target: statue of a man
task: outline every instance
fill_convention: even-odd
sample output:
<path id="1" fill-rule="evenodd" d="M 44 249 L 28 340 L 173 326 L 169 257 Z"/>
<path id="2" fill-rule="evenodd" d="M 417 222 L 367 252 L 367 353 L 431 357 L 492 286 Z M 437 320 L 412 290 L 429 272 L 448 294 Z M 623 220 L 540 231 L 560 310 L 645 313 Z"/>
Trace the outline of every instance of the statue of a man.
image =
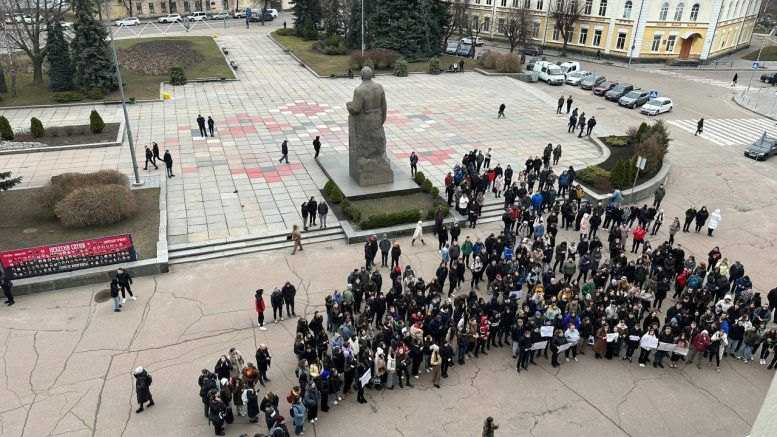
<path id="1" fill-rule="evenodd" d="M 387 107 L 385 93 L 381 85 L 372 81 L 373 73 L 370 67 L 364 67 L 361 72 L 362 83 L 354 90 L 353 101 L 346 103 L 349 114 L 349 169 L 351 177 L 361 186 L 374 185 L 389 183 L 393 181 L 393 174 L 386 153 L 386 140 L 383 125 L 386 119 Z"/>

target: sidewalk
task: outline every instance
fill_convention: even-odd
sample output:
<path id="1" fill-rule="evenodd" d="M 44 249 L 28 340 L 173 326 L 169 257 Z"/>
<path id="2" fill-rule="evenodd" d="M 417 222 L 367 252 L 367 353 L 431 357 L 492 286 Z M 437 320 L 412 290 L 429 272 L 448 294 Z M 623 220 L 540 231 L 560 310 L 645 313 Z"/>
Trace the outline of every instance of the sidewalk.
<path id="1" fill-rule="evenodd" d="M 735 95 L 734 98 L 735 103 L 753 112 L 777 121 L 777 88 L 771 87 L 767 87 L 759 88 L 751 87 L 749 92 L 743 92 Z"/>

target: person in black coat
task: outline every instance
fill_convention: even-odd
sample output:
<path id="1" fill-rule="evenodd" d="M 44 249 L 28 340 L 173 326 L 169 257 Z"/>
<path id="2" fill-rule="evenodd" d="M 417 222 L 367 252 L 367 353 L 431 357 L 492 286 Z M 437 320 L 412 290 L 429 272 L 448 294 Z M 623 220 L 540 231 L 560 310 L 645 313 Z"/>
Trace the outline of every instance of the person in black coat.
<path id="1" fill-rule="evenodd" d="M 113 312 L 120 312 L 122 305 L 121 300 L 119 297 L 119 293 L 120 287 L 116 278 L 112 278 L 110 285 L 110 295 L 113 301 Z M 13 304 L 13 297 L 11 294 L 10 299 L 10 303 L 6 302 L 9 306 Z M 6 298 L 9 298 L 10 288 L 9 286 L 9 293 L 6 293 Z M 3 281 L 3 288 L 5 291 L 5 278 Z"/>
<path id="2" fill-rule="evenodd" d="M 152 150 L 154 162 L 155 164 L 157 160 L 162 161 L 161 157 L 160 156 L 160 152 L 158 144 L 155 142 L 152 143 Z"/>
<path id="3" fill-rule="evenodd" d="M 259 373 L 259 382 L 263 387 L 265 383 L 271 381 L 267 376 L 267 372 L 271 364 L 271 358 L 272 358 L 266 345 L 260 344 L 255 356 L 257 364 L 257 369 Z"/>
<path id="4" fill-rule="evenodd" d="M 284 140 L 281 145 L 281 149 L 282 155 L 279 161 L 279 162 L 283 162 L 285 160 L 287 164 L 289 163 L 288 156 L 288 140 Z"/>
<path id="5" fill-rule="evenodd" d="M 320 136 L 316 136 L 312 144 L 315 152 L 314 160 L 318 158 L 320 152 L 321 146 Z"/>
<path id="6" fill-rule="evenodd" d="M 309 219 L 309 226 L 316 226 L 316 221 L 318 206 L 318 204 L 314 197 L 311 197 L 307 204 L 308 213 Z"/>
<path id="7" fill-rule="evenodd" d="M 699 233 L 706 222 L 709 215 L 708 211 L 706 206 L 702 206 L 700 210 L 696 213 L 695 220 L 695 232 Z"/>
<path id="8" fill-rule="evenodd" d="M 169 151 L 170 150 L 166 150 L 163 157 L 163 161 L 165 162 L 167 177 L 170 178 L 175 176 L 172 171 L 173 161 L 172 157 Z"/>
<path id="9" fill-rule="evenodd" d="M 246 413 L 249 419 L 249 423 L 257 423 L 258 421 L 259 410 L 258 397 L 254 389 L 248 388 L 244 391 L 245 398 L 244 402 L 246 406 Z"/>
<path id="10" fill-rule="evenodd" d="M 149 162 L 153 165 L 155 169 L 159 169 L 155 162 L 153 153 L 151 149 L 147 146 L 145 148 L 145 159 L 144 170 L 148 170 L 148 166 Z"/>
<path id="11" fill-rule="evenodd" d="M 212 117 L 213 116 L 208 116 L 207 123 L 209 133 L 212 138 L 214 135 L 215 126 L 215 122 Z"/>
<path id="12" fill-rule="evenodd" d="M 196 120 L 199 130 L 201 137 L 207 137 L 207 133 L 205 124 L 206 122 L 204 117 L 200 114 L 199 113 L 196 119 Z"/>
<path id="13" fill-rule="evenodd" d="M 136 411 L 137 414 L 144 410 L 144 405 L 147 401 L 150 408 L 154 403 L 150 390 L 150 386 L 152 383 L 152 376 L 142 367 L 137 367 L 133 373 L 135 379 L 137 400 L 139 407 Z"/>
<path id="14" fill-rule="evenodd" d="M 131 300 L 136 300 L 136 298 L 133 294 L 131 287 L 132 281 L 133 283 L 132 277 L 129 272 L 121 268 L 117 270 L 116 279 L 121 290 L 122 298 L 122 304 L 126 303 L 126 296 L 125 292 L 129 293 Z"/>
<path id="15" fill-rule="evenodd" d="M 283 296 L 283 300 L 286 308 L 287 317 L 291 318 L 292 316 L 296 316 L 294 302 L 296 293 L 296 289 L 294 285 L 289 282 L 286 282 L 281 291 Z"/>

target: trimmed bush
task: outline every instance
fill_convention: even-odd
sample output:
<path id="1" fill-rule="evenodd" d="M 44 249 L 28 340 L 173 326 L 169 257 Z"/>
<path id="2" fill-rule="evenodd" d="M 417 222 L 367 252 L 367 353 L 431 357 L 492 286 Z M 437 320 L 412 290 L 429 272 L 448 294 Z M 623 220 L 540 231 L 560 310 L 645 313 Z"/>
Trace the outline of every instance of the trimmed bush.
<path id="1" fill-rule="evenodd" d="M 77 189 L 93 186 L 104 185 L 117 185 L 128 187 L 129 181 L 126 175 L 115 170 L 102 170 L 94 173 L 66 173 L 54 176 L 50 180 L 50 182 L 38 191 L 37 200 L 43 204 L 46 208 L 53 210 L 56 204 L 62 200 L 73 191 Z"/>
<path id="2" fill-rule="evenodd" d="M 611 191 L 610 172 L 598 166 L 590 166 L 577 172 L 576 179 L 580 182 L 593 188 L 600 192 L 607 192 Z"/>
<path id="3" fill-rule="evenodd" d="M 408 64 L 406 60 L 404 59 L 400 59 L 395 63 L 394 68 L 394 75 L 398 77 L 407 77 L 408 75 Z"/>
<path id="4" fill-rule="evenodd" d="M 281 28 L 283 29 L 279 29 L 273 33 L 279 36 L 296 36 L 296 32 L 295 32 L 294 28 Z"/>
<path id="5" fill-rule="evenodd" d="M 104 99 L 105 95 L 105 91 L 103 89 L 99 88 L 90 88 L 84 92 L 85 97 L 91 100 L 100 100 Z"/>
<path id="6" fill-rule="evenodd" d="M 429 193 L 430 194 L 434 197 L 437 198 L 435 197 L 439 196 L 439 189 L 436 187 L 432 187 L 432 188 Z"/>
<path id="7" fill-rule="evenodd" d="M 344 196 L 335 183 L 330 180 L 325 184 L 324 189 L 324 193 L 328 200 L 335 204 L 339 204 L 344 201 Z"/>
<path id="8" fill-rule="evenodd" d="M 614 147 L 625 147 L 629 145 L 629 137 L 623 136 L 612 135 L 610 136 L 600 138 L 607 146 Z"/>
<path id="9" fill-rule="evenodd" d="M 359 227 L 362 229 L 369 229 L 392 226 L 400 224 L 416 222 L 421 219 L 421 211 L 417 210 L 405 210 L 403 211 L 399 211 L 375 215 L 359 222 Z"/>
<path id="10" fill-rule="evenodd" d="M 174 86 L 178 86 L 187 84 L 187 79 L 185 75 L 184 71 L 182 67 L 174 67 L 170 69 L 170 83 Z"/>
<path id="11" fill-rule="evenodd" d="M 111 225 L 131 217 L 137 213 L 137 204 L 134 194 L 125 186 L 110 184 L 80 188 L 75 190 L 56 205 L 55 214 L 64 226 L 71 227 L 81 227 Z"/>
<path id="12" fill-rule="evenodd" d="M 330 35 L 313 44 L 313 49 L 321 53 L 328 55 L 343 55 L 348 52 L 344 37 L 337 35 Z"/>
<path id="13" fill-rule="evenodd" d="M 497 59 L 500 54 L 490 51 L 486 51 L 478 57 L 478 64 L 482 67 L 489 69 L 496 69 Z"/>
<path id="14" fill-rule="evenodd" d="M 97 134 L 102 133 L 105 127 L 105 124 L 98 112 L 96 110 L 92 110 L 90 114 L 90 130 L 93 134 Z"/>
<path id="15" fill-rule="evenodd" d="M 510 53 L 506 53 L 497 55 L 495 65 L 496 70 L 501 73 L 517 73 L 521 71 L 521 66 L 520 59 L 517 55 Z"/>
<path id="16" fill-rule="evenodd" d="M 431 57 L 429 61 L 428 72 L 432 74 L 436 74 L 440 72 L 440 61 L 438 57 Z"/>
<path id="17" fill-rule="evenodd" d="M 359 222 L 361 218 L 361 212 L 355 207 L 345 198 L 340 205 L 342 210 L 351 220 L 355 222 Z"/>
<path id="18" fill-rule="evenodd" d="M 634 182 L 634 178 L 636 174 L 635 159 L 625 159 L 617 162 L 610 174 L 610 182 L 613 187 L 619 189 L 623 189 L 630 188 Z"/>
<path id="19" fill-rule="evenodd" d="M 84 100 L 85 96 L 81 93 L 76 91 L 67 91 L 65 92 L 58 92 L 52 94 L 52 100 L 57 103 L 67 103 L 78 102 Z"/>
<path id="20" fill-rule="evenodd" d="M 34 117 L 30 119 L 31 121 L 30 133 L 33 138 L 40 138 L 45 136 L 45 130 L 41 121 Z"/>
<path id="21" fill-rule="evenodd" d="M 414 177 L 414 181 L 419 185 L 422 185 L 423 183 L 426 179 L 424 173 L 420 171 L 417 171 Z"/>
<path id="22" fill-rule="evenodd" d="M 0 116 L 0 139 L 4 140 L 9 141 L 14 139 L 14 133 L 7 118 L 4 116 Z"/>
<path id="23" fill-rule="evenodd" d="M 422 183 L 422 188 L 425 192 L 430 193 L 434 187 L 431 181 L 427 179 Z"/>

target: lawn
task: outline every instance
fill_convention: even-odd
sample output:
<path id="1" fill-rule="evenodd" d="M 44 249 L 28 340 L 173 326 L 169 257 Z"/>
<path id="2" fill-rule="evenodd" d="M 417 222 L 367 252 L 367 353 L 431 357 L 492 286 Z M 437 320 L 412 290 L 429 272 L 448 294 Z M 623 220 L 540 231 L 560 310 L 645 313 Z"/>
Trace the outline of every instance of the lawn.
<path id="1" fill-rule="evenodd" d="M 209 78 L 235 78 L 226 62 L 217 44 L 210 36 L 184 36 L 182 37 L 164 37 L 164 41 L 188 41 L 197 52 L 203 57 L 203 61 L 185 68 L 185 74 L 188 79 Z M 18 62 L 21 72 L 17 76 L 17 97 L 12 97 L 8 94 L 1 95 L 0 106 L 14 106 L 39 105 L 57 103 L 52 100 L 52 94 L 45 85 L 33 85 L 32 80 L 32 73 L 25 71 L 30 62 L 22 56 L 18 56 Z M 159 98 L 160 82 L 169 80 L 169 75 L 150 75 L 137 73 L 120 66 L 127 99 L 134 98 L 139 100 Z M 128 49 L 140 43 L 150 41 L 156 38 L 135 38 L 116 40 L 117 50 Z M 100 100 L 120 100 L 120 92 L 116 90 Z M 6 70 L 6 81 L 10 89 L 11 84 L 10 75 Z"/>
<path id="2" fill-rule="evenodd" d="M 777 61 L 777 46 L 768 46 L 763 48 L 761 52 L 760 61 Z M 754 60 L 758 59 L 759 50 L 754 50 L 744 56 L 743 59 Z"/>
<path id="3" fill-rule="evenodd" d="M 0 252 L 9 250 L 122 234 L 131 234 L 139 259 L 155 258 L 159 229 L 159 188 L 133 190 L 138 202 L 138 214 L 133 218 L 114 225 L 85 228 L 65 228 L 36 202 L 30 202 L 37 188 L 0 192 L 0 233 Z"/>
<path id="4" fill-rule="evenodd" d="M 272 35 L 279 43 L 294 54 L 318 74 L 322 76 L 341 75 L 346 75 L 350 66 L 350 55 L 327 55 L 313 49 L 313 45 L 316 41 L 310 41 L 294 36 L 283 35 L 282 32 L 274 31 Z M 428 68 L 428 60 L 408 63 L 408 72 L 427 72 Z M 439 56 L 440 62 L 440 68 L 447 69 L 447 66 L 453 63 L 458 63 L 462 58 L 445 54 Z M 471 59 L 465 59 L 465 69 L 476 66 L 476 62 Z M 392 70 L 378 70 L 381 71 L 394 71 Z"/>

